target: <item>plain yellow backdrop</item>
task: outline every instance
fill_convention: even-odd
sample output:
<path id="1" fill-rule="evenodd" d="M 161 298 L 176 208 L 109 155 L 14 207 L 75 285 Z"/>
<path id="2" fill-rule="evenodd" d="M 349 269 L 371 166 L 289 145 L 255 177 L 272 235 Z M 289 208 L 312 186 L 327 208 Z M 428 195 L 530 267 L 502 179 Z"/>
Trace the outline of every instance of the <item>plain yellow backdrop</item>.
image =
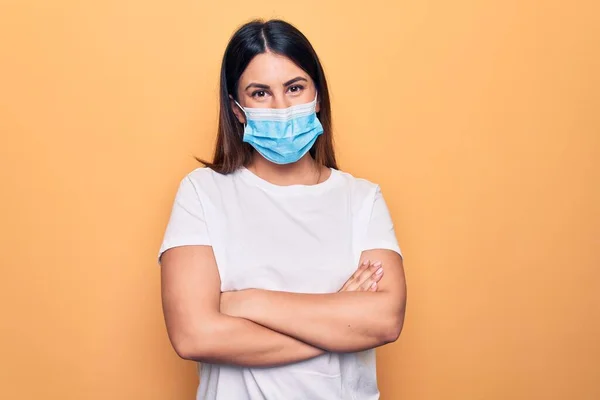
<path id="1" fill-rule="evenodd" d="M 600 9 L 595 1 L 325 1 L 165 1 L 117 0 L 87 2 L 71 0 L 39 1 L 0 1 L 0 122 L 1 246 L 0 399 L 95 400 L 192 399 L 197 383 L 195 364 L 178 359 L 167 340 L 160 306 L 159 271 L 155 259 L 179 180 L 197 165 L 192 156 L 210 157 L 216 132 L 218 69 L 226 43 L 237 26 L 253 17 L 282 17 L 295 24 L 308 36 L 322 59 L 331 87 L 336 142 L 341 169 L 382 184 L 406 258 L 409 299 L 405 328 L 400 341 L 379 350 L 378 370 L 383 400 L 463 400 L 600 399 Z"/>

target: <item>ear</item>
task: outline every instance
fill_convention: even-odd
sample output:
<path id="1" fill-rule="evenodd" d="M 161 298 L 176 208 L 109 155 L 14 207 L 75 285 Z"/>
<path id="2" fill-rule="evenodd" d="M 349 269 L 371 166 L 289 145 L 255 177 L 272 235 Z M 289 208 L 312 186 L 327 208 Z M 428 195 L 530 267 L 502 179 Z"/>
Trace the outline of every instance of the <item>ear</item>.
<path id="1" fill-rule="evenodd" d="M 230 105 L 236 117 L 240 123 L 245 124 L 246 122 L 245 114 L 244 113 L 236 103 L 231 95 L 230 96 Z"/>

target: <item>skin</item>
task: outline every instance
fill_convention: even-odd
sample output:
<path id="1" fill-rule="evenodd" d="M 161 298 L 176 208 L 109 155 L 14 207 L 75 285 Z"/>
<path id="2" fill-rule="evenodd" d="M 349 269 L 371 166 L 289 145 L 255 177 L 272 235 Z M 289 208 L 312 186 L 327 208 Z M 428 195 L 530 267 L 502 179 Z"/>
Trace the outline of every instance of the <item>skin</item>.
<path id="1" fill-rule="evenodd" d="M 399 335 L 403 325 L 406 294 L 402 257 L 393 251 L 381 249 L 371 249 L 363 252 L 357 270 L 336 294 L 300 294 L 252 289 L 220 293 L 220 278 L 211 246 L 182 246 L 167 250 L 162 256 L 161 283 L 164 315 L 170 339 L 177 353 L 183 358 L 201 362 L 222 363 L 251 367 L 263 367 L 284 365 L 312 358 L 326 352 L 351 352 L 372 348 L 395 341 Z M 287 58 L 271 53 L 265 53 L 254 57 L 239 80 L 237 98 L 242 107 L 284 108 L 313 101 L 316 93 L 314 82 L 306 73 Z M 273 164 L 255 152 L 248 169 L 263 179 L 280 186 L 299 184 L 312 185 L 328 180 L 331 170 L 317 164 L 308 153 L 296 163 L 285 165 Z M 245 122 L 244 114 L 231 99 L 232 105 L 240 124 Z"/>

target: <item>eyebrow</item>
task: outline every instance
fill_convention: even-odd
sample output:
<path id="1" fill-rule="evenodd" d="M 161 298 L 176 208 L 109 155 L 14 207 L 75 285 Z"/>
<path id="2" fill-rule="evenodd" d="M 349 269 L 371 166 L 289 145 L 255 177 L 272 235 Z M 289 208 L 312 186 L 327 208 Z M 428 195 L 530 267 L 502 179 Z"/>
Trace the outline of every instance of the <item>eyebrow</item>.
<path id="1" fill-rule="evenodd" d="M 292 85 L 292 84 L 301 81 L 309 82 L 306 78 L 298 76 L 284 83 L 283 86 L 286 87 Z M 270 89 L 269 85 L 262 84 L 252 82 L 244 89 L 247 90 L 252 87 L 258 88 L 261 89 Z"/>

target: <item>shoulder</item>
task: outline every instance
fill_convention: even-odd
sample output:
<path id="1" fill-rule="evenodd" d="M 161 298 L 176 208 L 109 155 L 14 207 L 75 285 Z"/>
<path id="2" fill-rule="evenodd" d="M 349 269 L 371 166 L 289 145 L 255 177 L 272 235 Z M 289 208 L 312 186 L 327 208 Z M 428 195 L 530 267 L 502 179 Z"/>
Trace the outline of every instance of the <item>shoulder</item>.
<path id="1" fill-rule="evenodd" d="M 215 188 L 227 181 L 231 180 L 236 173 L 228 174 L 227 175 L 219 173 L 207 167 L 198 167 L 190 172 L 182 179 L 182 183 L 191 185 L 198 191 L 203 191 L 205 192 Z"/>
<path id="2" fill-rule="evenodd" d="M 216 172 L 209 168 L 204 167 L 200 167 L 191 171 L 181 178 L 179 183 L 178 196 L 180 198 L 184 198 L 200 200 L 202 202 L 218 194 L 224 181 L 231 179 L 231 175 L 224 175 Z"/>
<path id="3" fill-rule="evenodd" d="M 207 167 L 198 167 L 187 174 L 182 180 L 189 180 L 191 183 L 201 185 L 205 184 L 207 182 L 214 181 L 215 179 L 219 179 L 219 175 L 220 176 L 224 177 L 225 175 L 220 174 Z"/>
<path id="4" fill-rule="evenodd" d="M 363 178 L 357 177 L 347 172 L 337 170 L 337 172 L 346 185 L 354 195 L 361 195 L 366 196 L 371 195 L 379 191 L 379 185 L 369 180 Z"/>

